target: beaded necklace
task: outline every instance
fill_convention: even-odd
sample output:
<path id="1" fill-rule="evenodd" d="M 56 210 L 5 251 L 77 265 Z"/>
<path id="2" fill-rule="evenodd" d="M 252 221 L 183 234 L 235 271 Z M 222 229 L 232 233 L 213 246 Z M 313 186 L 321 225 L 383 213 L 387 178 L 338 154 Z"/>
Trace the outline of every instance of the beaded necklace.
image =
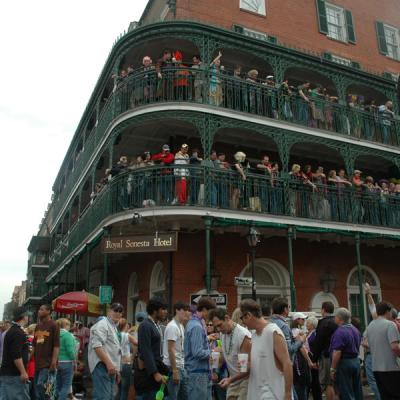
<path id="1" fill-rule="evenodd" d="M 233 344 L 233 336 L 237 325 L 238 324 L 234 323 L 233 328 L 230 334 L 229 347 L 227 351 L 226 346 L 226 341 L 224 341 L 224 351 L 226 355 L 230 355 L 232 350 Z"/>

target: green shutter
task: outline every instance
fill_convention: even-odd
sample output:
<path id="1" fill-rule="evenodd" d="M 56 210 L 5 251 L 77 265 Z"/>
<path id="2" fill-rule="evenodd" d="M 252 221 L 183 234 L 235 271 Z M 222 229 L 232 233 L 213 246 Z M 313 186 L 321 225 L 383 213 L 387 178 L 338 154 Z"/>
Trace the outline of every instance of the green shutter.
<path id="1" fill-rule="evenodd" d="M 268 35 L 268 39 L 267 37 L 268 42 L 275 44 L 277 44 L 277 37 Z"/>
<path id="2" fill-rule="evenodd" d="M 353 19 L 351 11 L 347 10 L 345 10 L 345 14 L 347 31 L 348 42 L 351 43 L 355 44 L 356 42 L 356 38 L 355 34 L 354 25 Z"/>
<path id="3" fill-rule="evenodd" d="M 323 52 L 323 57 L 325 60 L 332 61 L 332 54 L 327 52 L 325 52 L 324 54 Z"/>
<path id="4" fill-rule="evenodd" d="M 325 2 L 324 0 L 316 0 L 317 10 L 319 29 L 319 31 L 324 34 L 328 34 L 328 27 L 326 11 Z"/>
<path id="5" fill-rule="evenodd" d="M 242 27 L 238 25 L 233 25 L 233 30 L 238 33 L 243 34 L 244 30 L 243 27 Z"/>
<path id="6" fill-rule="evenodd" d="M 386 40 L 385 34 L 384 25 L 382 22 L 376 21 L 376 27 L 378 42 L 379 51 L 383 54 L 386 55 L 388 54 L 388 50 Z"/>

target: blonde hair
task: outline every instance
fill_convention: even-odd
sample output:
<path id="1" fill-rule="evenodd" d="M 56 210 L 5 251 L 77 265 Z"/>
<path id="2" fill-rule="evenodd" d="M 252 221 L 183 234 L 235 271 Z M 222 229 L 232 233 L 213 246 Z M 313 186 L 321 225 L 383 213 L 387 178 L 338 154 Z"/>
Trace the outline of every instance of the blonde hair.
<path id="1" fill-rule="evenodd" d="M 36 326 L 36 324 L 32 324 L 27 327 L 27 331 L 28 335 L 32 335 L 34 333 Z"/>
<path id="2" fill-rule="evenodd" d="M 231 319 L 232 319 L 232 321 L 240 325 L 242 325 L 242 322 L 240 318 L 242 313 L 241 312 L 241 311 L 239 307 L 233 311 Z"/>
<path id="3" fill-rule="evenodd" d="M 296 170 L 300 171 L 301 169 L 300 165 L 298 164 L 293 164 L 292 167 L 292 172 L 295 172 Z"/>
<path id="4" fill-rule="evenodd" d="M 246 154 L 242 152 L 241 153 L 240 151 L 235 153 L 234 158 L 237 162 L 243 162 L 246 158 Z"/>
<path id="5" fill-rule="evenodd" d="M 71 326 L 71 321 L 69 319 L 65 318 L 61 318 L 56 321 L 60 328 L 65 329 L 66 329 L 67 325 Z"/>

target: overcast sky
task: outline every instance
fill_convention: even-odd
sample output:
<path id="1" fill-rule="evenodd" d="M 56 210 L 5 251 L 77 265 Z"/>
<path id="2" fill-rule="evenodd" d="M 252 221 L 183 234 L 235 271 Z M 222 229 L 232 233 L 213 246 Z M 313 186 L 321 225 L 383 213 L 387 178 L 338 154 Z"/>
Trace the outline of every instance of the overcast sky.
<path id="1" fill-rule="evenodd" d="M 64 156 L 115 38 L 127 28 L 130 22 L 139 19 L 148 0 L 116 0 L 112 2 L 104 0 L 72 0 L 61 2 L 52 0 L 2 1 L 0 7 L 0 128 L 1 136 L 0 157 L 2 168 L 1 178 L 0 213 L 1 228 L 0 233 L 0 319 L 3 312 L 4 303 L 9 302 L 14 286 L 26 279 L 27 249 L 31 236 L 37 233 L 38 227 L 51 196 L 51 188 Z"/>

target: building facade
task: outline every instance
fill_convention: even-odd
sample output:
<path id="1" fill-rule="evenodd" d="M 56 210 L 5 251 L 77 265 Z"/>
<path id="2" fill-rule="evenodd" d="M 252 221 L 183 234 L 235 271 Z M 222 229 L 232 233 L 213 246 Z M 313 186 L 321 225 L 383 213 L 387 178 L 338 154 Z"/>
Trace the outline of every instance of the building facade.
<path id="1" fill-rule="evenodd" d="M 115 42 L 54 183 L 54 193 L 39 230 L 29 245 L 27 304 L 35 307 L 39 301 L 48 301 L 66 291 L 83 289 L 97 294 L 100 285 L 112 285 L 115 300 L 127 305 L 127 319 L 133 322 L 135 313 L 143 308 L 150 297 L 159 296 L 171 304 L 178 299 L 188 301 L 203 293 L 212 293 L 232 311 L 242 298 L 252 296 L 252 286 L 235 285 L 235 277 L 255 278 L 257 300 L 267 303 L 280 294 L 290 299 L 292 310 L 318 310 L 325 299 L 349 308 L 365 321 L 368 316 L 360 287 L 365 280 L 370 283 L 374 297 L 398 303 L 398 262 L 400 230 L 400 186 L 395 183 L 400 177 L 400 124 L 396 82 L 400 64 L 398 33 L 400 14 L 395 0 L 370 1 L 367 7 L 360 1 L 307 1 L 305 7 L 272 0 L 262 1 L 221 0 L 217 10 L 210 1 L 149 1 L 141 20 Z M 328 177 L 328 172 L 342 169 L 352 185 Z M 184 144 L 201 156 L 187 165 Z M 176 158 L 173 164 L 166 161 L 162 145 L 167 145 Z M 255 229 L 260 235 L 255 250 L 250 247 Z M 306 174 L 307 163 L 315 173 L 306 175 L 296 172 L 297 163 Z M 358 185 L 357 170 L 362 170 L 362 184 Z M 395 113 L 385 112 L 389 100 Z M 244 176 L 234 165 L 243 166 Z M 217 163 L 214 151 L 222 156 Z M 170 61 L 165 49 L 173 53 Z"/>

